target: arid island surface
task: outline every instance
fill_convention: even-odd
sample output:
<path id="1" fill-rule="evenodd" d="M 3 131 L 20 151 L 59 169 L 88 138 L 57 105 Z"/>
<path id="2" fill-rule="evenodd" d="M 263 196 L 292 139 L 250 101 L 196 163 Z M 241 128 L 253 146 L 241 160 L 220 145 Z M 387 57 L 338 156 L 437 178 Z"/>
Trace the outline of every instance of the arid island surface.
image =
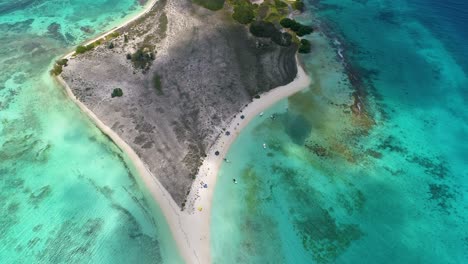
<path id="1" fill-rule="evenodd" d="M 117 31 L 90 51 L 86 50 L 70 58 L 61 75 L 77 98 L 101 120 L 130 145 L 151 172 L 164 186 L 178 205 L 183 208 L 192 183 L 208 150 L 218 137 L 225 134 L 227 125 L 255 97 L 268 90 L 291 82 L 297 74 L 296 56 L 297 44 L 279 45 L 268 38 L 253 37 L 247 28 L 232 19 L 228 9 L 214 12 L 193 4 L 187 0 L 159 0 L 140 18 Z"/>

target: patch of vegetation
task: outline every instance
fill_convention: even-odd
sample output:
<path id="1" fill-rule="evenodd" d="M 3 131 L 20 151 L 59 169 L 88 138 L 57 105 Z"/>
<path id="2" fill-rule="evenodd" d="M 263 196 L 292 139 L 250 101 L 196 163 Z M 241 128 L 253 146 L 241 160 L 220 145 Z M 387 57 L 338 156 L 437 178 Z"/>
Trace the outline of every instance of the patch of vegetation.
<path id="1" fill-rule="evenodd" d="M 293 4 L 292 2 L 292 6 L 295 10 L 304 11 L 305 7 L 304 3 L 300 0 L 296 0 Z"/>
<path id="2" fill-rule="evenodd" d="M 156 90 L 156 91 L 158 95 L 162 95 L 163 93 L 162 88 L 161 77 L 157 74 L 156 73 L 153 77 L 153 85 Z"/>
<path id="3" fill-rule="evenodd" d="M 75 51 L 77 55 L 78 54 L 82 54 L 88 51 L 93 49 L 95 47 L 91 45 L 83 46 L 81 45 L 77 47 Z"/>
<path id="4" fill-rule="evenodd" d="M 61 60 L 57 60 L 56 63 L 57 64 L 61 66 L 67 66 L 68 60 L 69 59 L 59 59 Z"/>
<path id="5" fill-rule="evenodd" d="M 284 27 L 285 28 L 291 29 L 293 31 L 299 36 L 304 36 L 312 33 L 313 32 L 313 28 L 310 26 L 304 25 L 298 22 L 293 19 L 287 18 L 285 18 L 280 21 L 280 25 Z"/>
<path id="6" fill-rule="evenodd" d="M 120 97 L 123 96 L 123 92 L 121 88 L 116 88 L 114 89 L 113 90 L 111 96 L 112 98 L 116 97 Z"/>
<path id="7" fill-rule="evenodd" d="M 275 24 L 288 15 L 289 11 L 288 5 L 284 1 L 278 0 L 265 0 L 260 6 L 259 10 L 261 9 L 265 10 L 266 9 L 267 10 L 266 14 L 260 14 L 259 12 L 259 16 L 262 15 L 261 18 L 267 21 L 269 21 Z"/>
<path id="8" fill-rule="evenodd" d="M 62 72 L 62 66 L 57 64 L 56 63 L 52 69 L 51 69 L 50 73 L 53 75 L 57 76 L 61 74 Z"/>
<path id="9" fill-rule="evenodd" d="M 210 10 L 215 11 L 222 9 L 224 5 L 225 0 L 193 0 L 194 3 Z"/>
<path id="10" fill-rule="evenodd" d="M 288 7 L 287 3 L 284 2 L 280 0 L 274 0 L 275 6 L 276 8 L 281 9 L 286 8 Z"/>
<path id="11" fill-rule="evenodd" d="M 113 41 L 112 43 L 111 41 L 108 45 L 109 50 L 110 49 L 113 49 L 114 47 Z"/>
<path id="12" fill-rule="evenodd" d="M 300 44 L 301 42 L 301 44 L 298 50 L 299 53 L 310 53 L 311 49 L 311 46 L 310 41 L 309 41 L 306 39 L 301 39 Z"/>
<path id="13" fill-rule="evenodd" d="M 146 70 L 151 66 L 152 62 L 155 58 L 155 54 L 145 47 L 146 48 L 139 48 L 135 53 L 131 55 L 131 60 L 135 68 Z"/>
<path id="14" fill-rule="evenodd" d="M 128 43 L 128 36 L 126 33 L 124 36 L 124 43 Z"/>
<path id="15" fill-rule="evenodd" d="M 161 37 L 162 38 L 164 38 L 166 34 L 167 29 L 168 19 L 166 13 L 165 14 L 164 12 L 160 15 L 159 20 L 158 30 Z M 224 0 L 223 1 L 224 3 Z"/>
<path id="16" fill-rule="evenodd" d="M 251 23 L 250 27 L 250 31 L 254 36 L 258 37 L 269 38 L 274 42 L 279 45 L 283 46 L 287 46 L 291 45 L 292 41 L 292 36 L 288 33 L 283 33 L 276 28 L 273 23 L 266 21 L 256 21 Z"/>
<path id="17" fill-rule="evenodd" d="M 116 31 L 113 32 L 109 34 L 105 37 L 105 40 L 110 40 L 116 38 L 120 36 L 120 33 Z"/>
<path id="18" fill-rule="evenodd" d="M 257 6 L 253 5 L 249 0 L 232 0 L 232 4 L 234 8 L 233 19 L 242 24 L 248 24 L 254 20 L 255 16 L 255 10 Z"/>
<path id="19" fill-rule="evenodd" d="M 60 59 L 55 62 L 54 66 L 51 70 L 50 73 L 53 75 L 57 76 L 61 74 L 63 70 L 62 66 L 67 66 L 68 60 L 66 59 Z"/>

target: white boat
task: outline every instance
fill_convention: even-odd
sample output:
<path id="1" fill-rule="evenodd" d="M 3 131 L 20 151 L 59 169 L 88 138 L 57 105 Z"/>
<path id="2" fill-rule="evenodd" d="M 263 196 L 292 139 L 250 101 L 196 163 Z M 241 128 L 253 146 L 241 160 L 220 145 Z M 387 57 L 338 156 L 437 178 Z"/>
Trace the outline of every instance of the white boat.
<path id="1" fill-rule="evenodd" d="M 263 148 L 266 149 L 267 147 L 267 146 L 264 142 L 263 144 Z"/>

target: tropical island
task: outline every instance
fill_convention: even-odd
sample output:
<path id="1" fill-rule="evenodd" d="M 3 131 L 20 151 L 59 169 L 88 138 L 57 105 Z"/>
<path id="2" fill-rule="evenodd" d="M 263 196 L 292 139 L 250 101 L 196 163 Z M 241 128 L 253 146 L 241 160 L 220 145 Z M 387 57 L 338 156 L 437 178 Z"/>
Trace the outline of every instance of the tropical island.
<path id="1" fill-rule="evenodd" d="M 303 25 L 292 18 L 294 13 L 300 13 L 304 7 L 301 1 L 266 0 L 262 1 L 234 0 L 230 1 L 208 0 L 187 1 L 159 0 L 148 4 L 149 8 L 135 19 L 83 45 L 78 46 L 75 51 L 58 60 L 51 71 L 66 88 L 69 95 L 103 132 L 113 140 L 130 157 L 167 218 L 177 243 L 185 259 L 189 262 L 210 262 L 209 225 L 211 199 L 218 169 L 228 148 L 239 132 L 252 118 L 277 101 L 307 87 L 309 80 L 296 58 L 297 53 L 307 53 L 311 51 L 311 43 L 302 37 L 313 32 L 311 25 Z"/>

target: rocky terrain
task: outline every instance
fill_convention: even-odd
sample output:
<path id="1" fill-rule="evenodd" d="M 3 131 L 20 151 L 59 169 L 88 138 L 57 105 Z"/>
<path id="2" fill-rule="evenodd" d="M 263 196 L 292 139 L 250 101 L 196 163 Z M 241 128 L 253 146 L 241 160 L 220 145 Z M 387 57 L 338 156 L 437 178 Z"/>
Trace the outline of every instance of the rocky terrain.
<path id="1" fill-rule="evenodd" d="M 217 137 L 224 134 L 223 128 L 255 95 L 292 81 L 297 73 L 295 55 L 297 48 L 294 44 L 289 47 L 281 47 L 267 39 L 252 37 L 246 27 L 236 23 L 225 9 L 215 12 L 193 5 L 189 0 L 159 0 L 149 13 L 124 28 L 118 30 L 119 36 L 104 42 L 94 49 L 75 56 L 69 60 L 61 75 L 78 99 L 82 102 L 134 149 L 152 173 L 165 187 L 179 206 L 183 206 L 192 182 L 207 151 Z M 115 88 L 120 88 L 123 94 L 111 96 Z"/>

